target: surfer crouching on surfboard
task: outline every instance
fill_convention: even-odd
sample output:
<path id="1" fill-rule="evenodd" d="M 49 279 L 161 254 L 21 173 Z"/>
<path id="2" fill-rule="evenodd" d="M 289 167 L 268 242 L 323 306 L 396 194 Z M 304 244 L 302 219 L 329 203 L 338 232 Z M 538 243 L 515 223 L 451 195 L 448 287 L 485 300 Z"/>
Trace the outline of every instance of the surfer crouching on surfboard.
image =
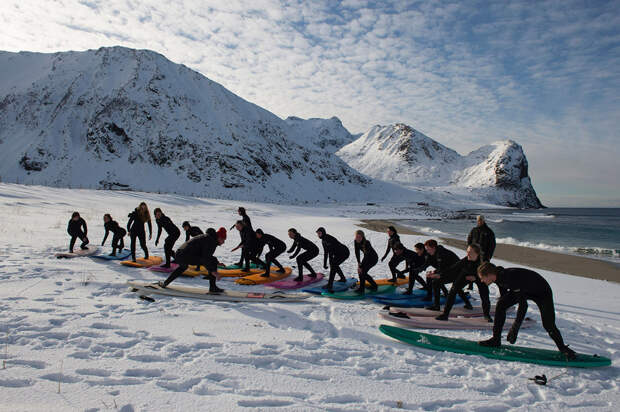
<path id="1" fill-rule="evenodd" d="M 493 327 L 493 338 L 479 342 L 480 346 L 497 347 L 501 346 L 501 334 L 505 321 L 507 308 L 519 304 L 516 318 L 506 338 L 512 345 L 516 342 L 519 329 L 524 318 L 528 307 L 527 300 L 531 300 L 536 303 L 540 311 L 543 326 L 554 341 L 559 350 L 570 360 L 576 359 L 576 355 L 574 351 L 564 344 L 563 338 L 555 323 L 555 312 L 551 287 L 545 279 L 538 273 L 524 268 L 508 268 L 498 267 L 488 262 L 483 262 L 477 270 L 478 275 L 481 281 L 488 286 L 492 283 L 496 283 L 503 292 L 496 304 L 495 319 Z"/>
<path id="2" fill-rule="evenodd" d="M 206 277 L 210 281 L 209 292 L 214 293 L 222 292 L 224 291 L 216 286 L 218 259 L 213 255 L 217 247 L 224 244 L 227 235 L 226 229 L 222 227 L 217 231 L 215 236 L 209 233 L 191 238 L 190 240 L 179 247 L 175 254 L 175 262 L 179 265 L 164 282 L 158 282 L 159 286 L 165 288 L 188 268 L 189 265 L 204 265 L 209 273 Z"/>

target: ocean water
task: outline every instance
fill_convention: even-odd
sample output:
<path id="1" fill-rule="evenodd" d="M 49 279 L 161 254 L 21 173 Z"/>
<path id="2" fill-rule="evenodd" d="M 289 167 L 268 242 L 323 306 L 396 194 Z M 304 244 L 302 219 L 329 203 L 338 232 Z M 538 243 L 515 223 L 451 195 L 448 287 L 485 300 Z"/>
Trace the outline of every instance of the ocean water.
<path id="1" fill-rule="evenodd" d="M 404 223 L 415 229 L 433 236 L 466 239 L 469 232 L 476 224 L 476 216 L 480 214 L 484 215 L 490 228 L 494 231 L 498 242 L 542 249 L 602 259 L 620 263 L 620 208 L 551 208 L 539 210 L 508 210 L 504 209 L 480 210 L 468 210 L 463 212 L 463 219 L 427 220 L 411 220 Z"/>

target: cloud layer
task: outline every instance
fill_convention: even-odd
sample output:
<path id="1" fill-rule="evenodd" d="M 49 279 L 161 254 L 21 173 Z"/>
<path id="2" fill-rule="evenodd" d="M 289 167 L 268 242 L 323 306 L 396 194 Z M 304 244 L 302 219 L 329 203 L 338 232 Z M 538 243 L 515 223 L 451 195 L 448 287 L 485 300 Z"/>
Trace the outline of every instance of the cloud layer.
<path id="1" fill-rule="evenodd" d="M 620 170 L 615 163 L 620 156 L 620 13 L 617 1 L 590 2 L 574 1 L 500 2 L 356 1 L 279 1 L 275 0 L 181 1 L 172 2 L 121 0 L 96 1 L 92 0 L 70 1 L 4 0 L 0 17 L 0 49 L 42 51 L 80 50 L 115 45 L 155 50 L 206 75 L 237 94 L 283 117 L 294 115 L 302 117 L 339 117 L 352 132 L 361 132 L 378 123 L 405 122 L 449 146 L 465 153 L 493 140 L 512 138 L 525 146 L 534 183 L 544 201 L 585 204 L 605 202 L 620 205 Z"/>

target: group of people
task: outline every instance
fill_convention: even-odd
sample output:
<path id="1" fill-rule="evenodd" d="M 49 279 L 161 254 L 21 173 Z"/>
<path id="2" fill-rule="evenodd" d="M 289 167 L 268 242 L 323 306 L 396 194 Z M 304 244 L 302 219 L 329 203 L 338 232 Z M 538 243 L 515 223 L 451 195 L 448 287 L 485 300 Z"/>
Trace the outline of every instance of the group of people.
<path id="1" fill-rule="evenodd" d="M 412 295 L 416 279 L 427 293 L 423 299 L 432 303 L 427 309 L 439 311 L 441 293 L 447 297 L 443 310 L 435 319 L 447 320 L 458 294 L 465 303 L 465 308 L 473 308 L 464 290 L 467 285 L 476 285 L 480 296 L 484 318 L 489 322 L 493 322 L 490 312 L 489 285 L 495 282 L 501 293 L 496 305 L 493 338 L 479 342 L 485 346 L 499 346 L 507 309 L 518 303 L 517 317 L 508 335 L 508 341 L 514 344 L 527 309 L 527 300 L 533 300 L 540 309 L 543 325 L 562 353 L 571 358 L 576 354 L 565 345 L 555 323 L 555 314 L 551 288 L 544 278 L 537 273 L 526 269 L 497 267 L 491 263 L 496 244 L 494 232 L 487 226 L 483 216 L 478 216 L 477 225 L 468 235 L 466 256 L 461 259 L 454 253 L 432 239 L 415 244 L 412 251 L 402 243 L 395 227 L 390 225 L 387 230 L 388 239 L 385 253 L 381 258 L 382 262 L 392 253 L 388 266 L 393 277 L 389 280 L 395 284 L 408 273 L 408 285 L 403 294 Z M 202 230 L 186 221 L 181 225 L 186 234 L 184 243 L 175 251 L 174 246 L 181 234 L 180 229 L 157 207 L 154 211 L 158 231 L 155 243 L 157 247 L 163 230 L 168 234 L 164 240 L 165 263 L 161 266 L 170 267 L 172 257 L 178 266 L 160 286 L 165 288 L 192 265 L 206 268 L 210 293 L 223 292 L 216 284 L 220 263 L 215 256 L 216 248 L 224 244 L 228 234 L 225 228 Z M 231 251 L 242 250 L 238 264 L 243 272 L 249 272 L 251 263 L 263 266 L 265 272 L 260 276 L 269 277 L 272 265 L 277 267 L 276 272 L 283 273 L 285 269 L 277 258 L 286 251 L 296 261 L 298 270 L 296 281 L 303 281 L 305 268 L 313 279 L 318 275 L 309 262 L 319 255 L 319 248 L 293 228 L 288 229 L 288 237 L 294 242 L 287 251 L 284 241 L 259 229 L 254 230 L 244 207 L 238 207 L 239 219 L 230 229 L 236 228 L 242 241 Z M 152 239 L 152 226 L 150 213 L 146 203 L 142 203 L 128 215 L 127 231 L 108 214 L 103 216 L 105 232 L 102 247 L 112 231 L 112 256 L 124 248 L 124 236 L 129 233 L 131 241 L 131 258 L 136 261 L 136 240 L 138 240 L 146 258 L 150 256 L 146 243 L 146 226 Z M 315 233 L 321 241 L 324 253 L 323 268 L 330 271 L 325 290 L 331 293 L 338 274 L 338 282 L 347 282 L 341 266 L 350 256 L 349 248 L 327 232 L 325 228 L 319 227 Z M 379 261 L 378 254 L 362 230 L 356 230 L 353 242 L 359 280 L 356 292 L 364 295 L 366 288 L 377 291 L 377 285 L 369 272 Z M 74 212 L 68 226 L 71 253 L 78 237 L 82 242 L 80 248 L 85 249 L 89 243 L 86 223 L 78 212 Z M 265 247 L 269 248 L 264 261 L 260 259 Z M 421 276 L 430 266 L 435 269 L 426 273 L 426 280 Z M 405 269 L 397 269 L 405 261 Z M 451 290 L 447 290 L 446 285 L 452 283 Z"/>

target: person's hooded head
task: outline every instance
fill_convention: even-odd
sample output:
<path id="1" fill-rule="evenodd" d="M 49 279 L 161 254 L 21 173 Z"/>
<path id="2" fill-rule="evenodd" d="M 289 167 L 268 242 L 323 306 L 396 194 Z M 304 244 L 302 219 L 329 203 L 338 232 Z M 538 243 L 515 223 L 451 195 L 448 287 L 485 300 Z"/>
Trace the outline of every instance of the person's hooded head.
<path id="1" fill-rule="evenodd" d="M 319 227 L 316 231 L 318 237 L 321 238 L 326 234 L 326 230 L 322 227 Z"/>
<path id="2" fill-rule="evenodd" d="M 218 244 L 222 245 L 225 241 L 227 236 L 227 232 L 225 228 L 224 227 L 220 227 L 216 233 Z"/>

